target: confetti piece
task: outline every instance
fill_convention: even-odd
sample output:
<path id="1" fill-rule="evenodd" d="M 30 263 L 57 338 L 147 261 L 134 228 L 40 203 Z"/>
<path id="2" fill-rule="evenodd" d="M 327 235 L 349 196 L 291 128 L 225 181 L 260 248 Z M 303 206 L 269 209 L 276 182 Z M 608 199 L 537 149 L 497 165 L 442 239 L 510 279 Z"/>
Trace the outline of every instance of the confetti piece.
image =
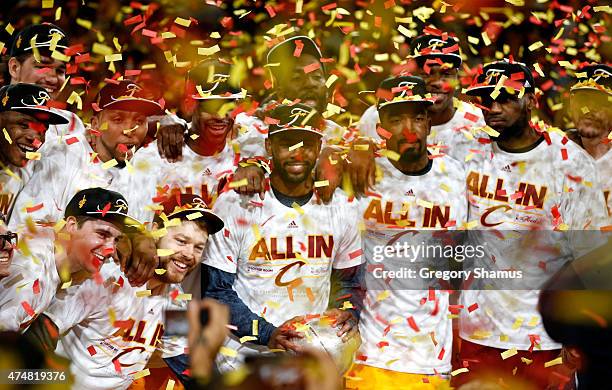
<path id="1" fill-rule="evenodd" d="M 451 372 L 451 376 L 453 376 L 453 377 L 462 373 L 470 372 L 469 371 L 469 369 L 465 367 L 454 370 L 454 371 Z"/>
<path id="2" fill-rule="evenodd" d="M 189 27 L 191 23 L 191 20 L 189 19 L 185 19 L 180 17 L 176 17 L 178 18 L 175 18 L 174 23 L 184 27 Z"/>
<path id="3" fill-rule="evenodd" d="M 29 316 L 33 317 L 35 314 L 34 310 L 32 308 L 28 302 L 22 300 L 21 305 Z"/>
<path id="4" fill-rule="evenodd" d="M 316 188 L 322 187 L 326 187 L 329 186 L 329 182 L 328 180 L 324 180 L 322 181 L 315 181 L 314 186 Z"/>
<path id="5" fill-rule="evenodd" d="M 147 367 L 147 369 L 142 370 L 134 374 L 134 379 L 136 380 L 143 377 L 148 376 L 150 375 L 150 371 Z"/>
<path id="6" fill-rule="evenodd" d="M 122 61 L 122 54 L 120 53 L 116 54 L 108 55 L 105 56 L 105 62 Z"/>
<path id="7" fill-rule="evenodd" d="M 289 147 L 289 151 L 292 151 L 297 149 L 303 147 L 303 141 L 300 141 L 300 142 L 296 144 Z"/>
<path id="8" fill-rule="evenodd" d="M 426 201 L 421 199 L 417 199 L 417 205 L 427 208 L 431 208 L 434 206 L 432 202 Z"/>
<path id="9" fill-rule="evenodd" d="M 32 289 L 33 289 L 33 293 L 37 295 L 40 293 L 40 283 L 39 279 L 36 279 L 33 284 Z"/>
<path id="10" fill-rule="evenodd" d="M 304 215 L 305 213 L 301 206 L 298 203 L 294 202 L 292 204 L 292 208 L 296 210 L 300 215 Z"/>
<path id="11" fill-rule="evenodd" d="M 3 133 L 5 138 L 9 144 L 12 144 L 12 140 L 8 132 L 4 127 L 3 129 Z"/>
<path id="12" fill-rule="evenodd" d="M 316 70 L 321 68 L 321 64 L 319 62 L 315 62 L 311 64 L 304 67 L 303 69 L 306 74 L 310 73 Z"/>
<path id="13" fill-rule="evenodd" d="M 257 340 L 257 337 L 251 336 L 244 336 L 239 339 L 239 340 L 241 344 L 245 343 L 246 342 L 253 341 Z"/>
<path id="14" fill-rule="evenodd" d="M 550 361 L 544 363 L 544 367 L 546 368 L 557 365 L 563 364 L 563 361 L 561 356 L 559 356 L 559 357 Z"/>
<path id="15" fill-rule="evenodd" d="M 91 357 L 92 356 L 96 355 L 96 350 L 94 346 L 91 345 L 87 347 L 87 350 Z"/>
<path id="16" fill-rule="evenodd" d="M 540 41 L 538 41 L 529 46 L 528 49 L 530 51 L 534 51 L 544 46 L 544 44 Z"/>
<path id="17" fill-rule="evenodd" d="M 158 249 L 157 250 L 157 256 L 163 257 L 170 256 L 175 253 L 175 251 L 171 249 L 166 249 L 160 248 Z"/>
<path id="18" fill-rule="evenodd" d="M 252 323 L 252 334 L 253 336 L 257 336 L 258 334 L 258 320 L 253 320 Z"/>
<path id="19" fill-rule="evenodd" d="M 247 186 L 248 184 L 248 180 L 245 178 L 239 181 L 233 181 L 229 183 L 229 188 L 232 189 L 243 186 Z"/>
<path id="20" fill-rule="evenodd" d="M 54 0 L 42 0 L 42 8 L 44 9 L 53 8 L 54 4 Z"/>
<path id="21" fill-rule="evenodd" d="M 523 363 L 527 365 L 531 364 L 532 362 L 533 364 L 533 360 L 527 359 L 529 358 L 522 357 L 520 358 Z"/>
<path id="22" fill-rule="evenodd" d="M 330 75 L 325 84 L 327 88 L 329 88 L 338 80 L 338 76 L 334 75 L 336 74 L 331 74 L 333 75 Z"/>
<path id="23" fill-rule="evenodd" d="M 416 323 L 413 316 L 411 316 L 407 318 L 408 325 L 416 332 L 419 332 L 420 330 Z"/>
<path id="24" fill-rule="evenodd" d="M 151 290 L 146 289 L 148 290 L 144 290 L 138 291 L 136 293 L 136 297 L 144 297 L 151 296 Z"/>
<path id="25" fill-rule="evenodd" d="M 61 289 L 66 289 L 70 287 L 72 282 L 71 280 L 67 282 L 65 282 L 62 284 Z"/>
<path id="26" fill-rule="evenodd" d="M 166 273 L 168 271 L 165 269 L 156 269 L 154 270 L 155 274 L 160 275 L 162 275 Z"/>
<path id="27" fill-rule="evenodd" d="M 168 382 L 166 386 L 165 390 L 174 390 L 175 382 L 174 380 L 170 379 L 168 379 Z"/>
<path id="28" fill-rule="evenodd" d="M 11 35 L 12 35 L 14 31 L 14 27 L 9 23 L 8 23 L 5 28 L 6 31 Z"/>
<path id="29" fill-rule="evenodd" d="M 510 349 L 500 353 L 501 356 L 503 360 L 504 360 L 517 354 L 518 352 L 516 347 L 514 347 Z"/>
<path id="30" fill-rule="evenodd" d="M 26 152 L 26 159 L 31 160 L 40 160 L 41 157 L 41 153 L 37 152 Z"/>
<path id="31" fill-rule="evenodd" d="M 359 249 L 354 251 L 350 253 L 349 254 L 349 258 L 352 260 L 356 258 L 361 256 L 363 254 L 363 250 L 361 249 Z"/>
<path id="32" fill-rule="evenodd" d="M 211 55 L 220 51 L 220 49 L 219 45 L 214 45 L 214 46 L 206 48 L 198 48 L 198 55 L 207 56 Z"/>
<path id="33" fill-rule="evenodd" d="M 27 207 L 26 210 L 27 213 L 32 213 L 41 209 L 44 207 L 44 203 L 40 203 L 40 204 L 31 207 Z"/>
<path id="34" fill-rule="evenodd" d="M 219 353 L 222 355 L 230 357 L 236 357 L 238 352 L 233 349 L 223 346 L 221 346 L 220 350 L 219 348 Z"/>

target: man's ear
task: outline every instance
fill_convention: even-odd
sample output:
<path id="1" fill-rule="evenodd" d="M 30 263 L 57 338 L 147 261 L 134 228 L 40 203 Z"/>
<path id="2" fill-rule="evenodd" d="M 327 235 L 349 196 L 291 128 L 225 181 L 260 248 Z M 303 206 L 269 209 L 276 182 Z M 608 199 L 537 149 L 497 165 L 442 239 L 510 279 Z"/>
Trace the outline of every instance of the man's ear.
<path id="1" fill-rule="evenodd" d="M 7 65 L 10 76 L 12 81 L 17 81 L 22 65 L 18 60 L 16 57 L 11 57 L 9 60 Z"/>
<path id="2" fill-rule="evenodd" d="M 100 114 L 98 113 L 99 114 L 94 114 L 91 119 L 91 129 L 99 130 L 100 124 Z"/>
<path id="3" fill-rule="evenodd" d="M 534 110 L 537 108 L 537 101 L 534 93 L 528 93 L 524 95 L 524 100 L 525 98 L 526 105 L 529 111 L 533 111 Z"/>
<path id="4" fill-rule="evenodd" d="M 66 218 L 66 223 L 64 226 L 64 230 L 68 233 L 72 234 L 73 233 L 77 230 L 79 229 L 77 221 L 75 217 L 74 216 L 70 216 Z"/>
<path id="5" fill-rule="evenodd" d="M 272 157 L 271 143 L 269 138 L 266 138 L 265 141 L 265 146 L 266 152 L 269 157 Z"/>

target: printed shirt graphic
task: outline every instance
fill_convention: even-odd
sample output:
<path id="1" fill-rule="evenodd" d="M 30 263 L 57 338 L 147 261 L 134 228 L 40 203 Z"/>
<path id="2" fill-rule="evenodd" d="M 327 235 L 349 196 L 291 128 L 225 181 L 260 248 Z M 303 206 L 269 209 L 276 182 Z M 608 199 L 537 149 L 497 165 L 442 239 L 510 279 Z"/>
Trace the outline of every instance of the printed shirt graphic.
<path id="1" fill-rule="evenodd" d="M 53 299 L 60 282 L 60 278 L 56 267 L 54 255 L 54 242 L 44 237 L 29 241 L 30 254 L 26 256 L 20 251 L 15 252 L 9 271 L 10 275 L 2 279 L 0 283 L 0 330 L 24 331 L 35 318 L 46 309 Z"/>
<path id="2" fill-rule="evenodd" d="M 532 150 L 522 153 L 509 153 L 502 150 L 494 142 L 491 154 L 485 153 L 477 155 L 468 165 L 467 187 L 470 198 L 470 219 L 477 225 L 470 230 L 469 236 L 474 245 L 485 245 L 486 256 L 473 265 L 490 270 L 522 270 L 523 277 L 517 287 L 510 288 L 502 280 L 494 287 L 462 291 L 461 303 L 465 307 L 478 307 L 469 312 L 463 308 L 460 317 L 460 337 L 479 344 L 505 349 L 516 347 L 521 350 L 537 347 L 546 350 L 561 348 L 545 332 L 537 307 L 539 290 L 533 288 L 552 276 L 565 262 L 600 244 L 596 232 L 589 236 L 594 242 L 577 239 L 572 230 L 598 229 L 605 217 L 604 201 L 593 159 L 577 145 L 565 138 L 562 133 L 551 128 L 546 133 L 551 142 L 544 140 Z M 561 231 L 568 231 L 567 237 Z"/>
<path id="3" fill-rule="evenodd" d="M 314 198 L 308 203 L 300 207 L 291 208 L 283 205 L 275 197 L 273 191 L 268 190 L 263 201 L 257 196 L 241 196 L 232 191 L 221 194 L 213 209 L 225 222 L 224 230 L 210 237 L 203 258 L 205 264 L 236 275 L 236 280 L 233 287 L 237 294 L 253 313 L 263 317 L 276 326 L 295 316 L 322 313 L 328 308 L 331 270 L 353 267 L 361 264 L 361 238 L 358 229 L 358 211 L 355 203 L 349 203 L 346 196 L 338 190 L 329 205 L 316 205 Z M 250 343 L 240 344 L 236 339 L 227 340 L 228 347 L 247 353 L 257 348 Z"/>
<path id="4" fill-rule="evenodd" d="M 168 294 L 159 296 L 146 295 L 146 287 L 132 287 L 123 275 L 118 265 L 112 262 L 107 262 L 101 267 L 100 280 L 89 279 L 81 285 L 59 291 L 57 297 L 44 313 L 56 323 L 61 334 L 56 353 L 71 360 L 70 370 L 76 379 L 72 389 L 125 389 L 132 383 L 135 374 L 143 370 L 155 349 L 163 349 L 166 345 L 162 344 L 164 311 L 172 307 L 174 309 L 182 307 L 184 302 L 169 298 L 182 292 L 177 285 L 170 285 Z"/>
<path id="5" fill-rule="evenodd" d="M 482 132 L 476 132 L 475 129 L 482 128 L 485 124 L 481 110 L 469 104 L 458 99 L 454 99 L 453 103 L 456 107 L 456 111 L 451 120 L 443 124 L 432 126 L 427 141 L 430 149 L 435 154 L 444 153 L 449 155 L 461 162 L 469 155 L 471 149 L 481 149 L 482 145 L 477 140 L 482 137 L 486 137 L 486 134 Z M 359 131 L 362 136 L 370 137 L 376 140 L 382 139 L 380 135 L 376 132 L 377 125 L 380 121 L 378 112 L 376 106 L 370 106 L 362 115 L 357 125 Z"/>
<path id="6" fill-rule="evenodd" d="M 364 256 L 367 260 L 366 296 L 359 326 L 362 340 L 358 363 L 401 372 L 428 374 L 449 372 L 451 368 L 452 340 L 452 322 L 448 317 L 448 293 L 444 291 L 408 289 L 414 285 L 407 281 L 376 279 L 371 276 L 374 267 L 396 270 L 406 265 L 413 269 L 430 266 L 424 259 L 416 259 L 414 264 L 404 264 L 408 259 L 392 259 L 394 265 L 390 266 L 388 258 L 377 261 L 374 256 L 375 248 L 405 241 L 415 244 L 432 237 L 427 231 L 460 228 L 466 222 L 468 208 L 465 187 L 465 171 L 459 162 L 448 156 L 433 159 L 430 171 L 422 175 L 405 175 L 394 167 L 387 158 L 378 160 L 386 175 L 376 185 L 371 196 L 361 199 L 360 207 L 366 231 L 363 240 Z"/>

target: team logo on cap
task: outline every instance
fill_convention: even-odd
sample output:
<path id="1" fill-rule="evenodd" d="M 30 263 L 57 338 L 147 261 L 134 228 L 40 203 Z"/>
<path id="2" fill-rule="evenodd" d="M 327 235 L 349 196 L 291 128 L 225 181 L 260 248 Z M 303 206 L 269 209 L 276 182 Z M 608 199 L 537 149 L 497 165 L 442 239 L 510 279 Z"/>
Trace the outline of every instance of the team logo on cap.
<path id="1" fill-rule="evenodd" d="M 401 88 L 401 91 L 398 97 L 404 98 L 409 90 L 413 90 L 417 83 L 409 81 L 401 81 L 397 86 L 396 88 Z"/>
<path id="2" fill-rule="evenodd" d="M 118 98 L 116 98 L 112 95 L 110 96 L 111 100 L 111 101 L 115 101 L 123 99 L 127 97 L 134 97 L 134 94 L 142 90 L 142 88 L 136 84 L 132 83 L 131 83 L 126 86 L 126 91 L 123 95 Z"/>
<path id="3" fill-rule="evenodd" d="M 102 209 L 100 209 L 100 205 L 97 205 L 97 211 L 93 213 L 103 213 L 111 211 L 112 212 L 119 213 L 123 213 L 127 212 L 128 208 L 128 206 L 127 202 L 123 199 L 117 199 L 114 204 L 113 206 L 112 204 L 110 209 L 105 211 Z M 103 207 L 106 208 L 106 205 Z"/>
<path id="4" fill-rule="evenodd" d="M 292 126 L 299 118 L 303 118 L 308 116 L 311 112 L 311 111 L 298 107 L 294 107 L 291 111 L 290 117 L 294 118 L 289 122 L 284 125 L 288 126 Z"/>
<path id="5" fill-rule="evenodd" d="M 194 197 L 194 198 L 191 202 L 191 203 L 194 207 L 195 208 L 200 208 L 204 209 L 207 208 L 207 207 L 203 199 L 199 197 Z"/>
<path id="6" fill-rule="evenodd" d="M 214 83 L 212 87 L 211 88 L 206 90 L 202 90 L 203 93 L 211 93 L 218 87 L 220 83 L 224 83 L 229 79 L 229 75 L 216 73 L 212 75 L 212 79 L 211 83 Z"/>
<path id="7" fill-rule="evenodd" d="M 605 79 L 611 76 L 612 76 L 612 73 L 609 72 L 605 69 L 595 69 L 593 73 L 593 80 L 596 80 L 594 81 L 599 82 L 601 78 L 604 78 Z"/>
<path id="8" fill-rule="evenodd" d="M 47 101 L 51 100 L 51 98 L 47 91 L 43 90 L 42 90 L 38 92 L 38 97 L 31 95 L 21 99 L 21 104 L 28 107 L 33 107 L 45 105 Z"/>
<path id="9" fill-rule="evenodd" d="M 500 77 L 503 75 L 504 71 L 505 70 L 492 68 L 486 71 L 486 79 L 485 81 L 490 84 L 494 79 L 496 83 L 497 82 L 498 82 Z"/>
<path id="10" fill-rule="evenodd" d="M 429 40 L 428 44 L 428 48 L 432 49 L 433 50 L 437 50 L 437 49 L 446 45 L 446 43 L 444 40 L 436 38 L 433 38 Z"/>

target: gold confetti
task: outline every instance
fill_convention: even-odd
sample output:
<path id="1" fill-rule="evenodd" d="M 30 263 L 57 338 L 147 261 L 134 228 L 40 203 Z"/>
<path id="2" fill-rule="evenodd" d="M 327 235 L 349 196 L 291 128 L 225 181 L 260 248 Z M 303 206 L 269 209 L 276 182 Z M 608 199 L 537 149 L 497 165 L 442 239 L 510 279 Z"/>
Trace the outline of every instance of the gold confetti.
<path id="1" fill-rule="evenodd" d="M 5 138 L 9 144 L 12 144 L 12 140 L 7 130 L 5 129 L 7 128 L 3 128 L 3 133 Z"/>
<path id="2" fill-rule="evenodd" d="M 211 55 L 220 51 L 220 49 L 219 45 L 214 45 L 214 46 L 207 48 L 198 48 L 198 55 L 206 56 Z"/>
<path id="3" fill-rule="evenodd" d="M 170 379 L 169 379 L 165 390 L 174 390 L 175 382 L 174 380 Z"/>
<path id="4" fill-rule="evenodd" d="M 171 249 L 166 249 L 160 248 L 158 249 L 157 250 L 157 256 L 163 257 L 170 256 L 175 253 L 175 251 Z"/>
<path id="5" fill-rule="evenodd" d="M 514 347 L 510 349 L 500 353 L 501 356 L 503 360 L 504 360 L 517 354 L 518 352 L 516 347 Z"/>
<path id="6" fill-rule="evenodd" d="M 166 273 L 167 272 L 166 269 L 163 269 L 159 268 L 154 270 L 155 274 L 160 275 L 162 275 Z"/>
<path id="7" fill-rule="evenodd" d="M 239 181 L 233 181 L 229 183 L 229 186 L 231 189 L 239 187 L 248 185 L 248 180 L 245 178 Z"/>
<path id="8" fill-rule="evenodd" d="M 137 291 L 136 293 L 136 297 L 144 297 L 151 296 L 151 290 L 150 290 L 146 289 L 148 290 Z"/>
<path id="9" fill-rule="evenodd" d="M 303 147 L 303 141 L 300 141 L 300 142 L 296 144 L 289 147 L 289 151 L 292 151 L 297 149 Z"/>
<path id="10" fill-rule="evenodd" d="M 529 51 L 534 51 L 544 46 L 544 44 L 540 41 L 534 43 L 528 47 Z"/>
<path id="11" fill-rule="evenodd" d="M 559 357 L 550 361 L 544 363 L 544 367 L 546 368 L 557 365 L 563 364 L 563 361 L 561 356 L 559 356 Z"/>
<path id="12" fill-rule="evenodd" d="M 26 152 L 26 159 L 31 160 L 40 160 L 41 157 L 41 153 L 37 152 Z"/>
<path id="13" fill-rule="evenodd" d="M 233 349 L 223 346 L 221 346 L 220 350 L 219 348 L 219 353 L 222 355 L 230 357 L 236 357 L 237 355 L 237 351 Z"/>
<path id="14" fill-rule="evenodd" d="M 49 8 L 53 8 L 54 4 L 54 0 L 42 0 L 42 8 L 45 9 Z"/>
<path id="15" fill-rule="evenodd" d="M 453 376 L 453 377 L 459 374 L 469 372 L 469 369 L 464 367 L 455 370 L 451 372 L 451 376 Z"/>
<path id="16" fill-rule="evenodd" d="M 146 376 L 150 375 L 150 372 L 148 368 L 143 370 L 142 370 L 134 374 L 134 378 L 135 380 Z"/>
<path id="17" fill-rule="evenodd" d="M 258 320 L 253 320 L 252 323 L 252 334 L 253 336 L 257 336 L 258 334 Z"/>
<path id="18" fill-rule="evenodd" d="M 109 169 L 117 165 L 119 163 L 115 160 L 117 159 L 112 159 L 102 164 L 102 168 L 105 169 Z"/>
<path id="19" fill-rule="evenodd" d="M 239 340 L 241 344 L 242 344 L 249 341 L 253 341 L 257 340 L 257 337 L 251 336 L 244 336 L 239 339 Z"/>
<path id="20" fill-rule="evenodd" d="M 178 18 L 175 18 L 174 23 L 184 27 L 189 27 L 191 23 L 191 20 L 189 19 L 185 19 L 180 17 L 176 17 Z"/>
<path id="21" fill-rule="evenodd" d="M 325 187 L 329 186 L 329 182 L 328 180 L 325 180 L 321 181 L 315 181 L 314 183 L 314 187 L 317 188 L 321 187 Z"/>

